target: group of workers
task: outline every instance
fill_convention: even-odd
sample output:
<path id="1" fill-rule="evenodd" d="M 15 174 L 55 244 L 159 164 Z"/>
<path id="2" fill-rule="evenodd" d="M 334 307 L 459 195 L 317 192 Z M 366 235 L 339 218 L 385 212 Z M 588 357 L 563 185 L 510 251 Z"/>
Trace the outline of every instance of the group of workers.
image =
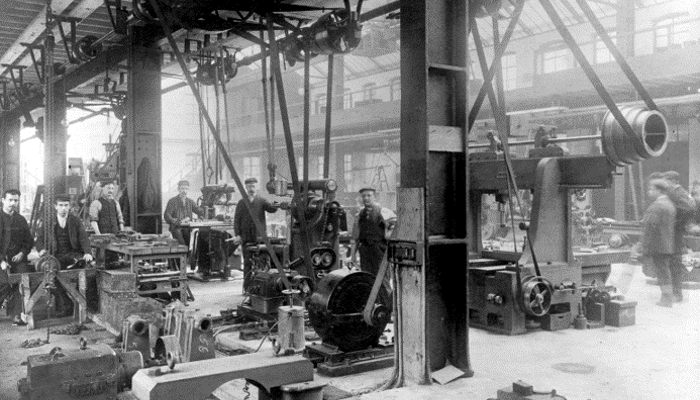
<path id="1" fill-rule="evenodd" d="M 54 198 L 55 218 L 53 242 L 49 247 L 44 241 L 43 227 L 38 230 L 36 244 L 26 219 L 19 213 L 20 190 L 10 189 L 3 193 L 0 217 L 0 304 L 7 300 L 7 314 L 13 318 L 13 326 L 27 325 L 21 317 L 23 303 L 18 284 L 9 282 L 9 273 L 16 274 L 34 272 L 34 267 L 27 259 L 35 244 L 40 257 L 47 253 L 47 249 L 51 249 L 51 255 L 57 258 L 63 269 L 76 265 L 80 260 L 87 263 L 94 261 L 87 232 L 80 218 L 70 212 L 70 196 L 57 194 Z M 351 260 L 355 262 L 357 251 L 360 255 L 362 270 L 376 274 L 386 251 L 389 226 L 382 208 L 376 202 L 374 188 L 364 188 L 359 191 L 364 205 L 358 216 L 353 233 L 354 243 L 351 252 Z M 235 207 L 232 242 L 242 247 L 244 259 L 244 291 L 248 291 L 252 278 L 253 265 L 246 246 L 258 243 L 259 237 L 256 220 L 266 226 L 266 212 L 274 213 L 281 207 L 258 194 L 258 180 L 249 177 L 245 182 L 246 195 L 250 203 L 252 213 L 245 207 Z M 103 184 L 101 196 L 91 203 L 89 208 L 90 224 L 96 234 L 116 234 L 124 230 L 124 218 L 119 204 L 116 200 L 116 187 L 113 182 Z M 181 244 L 190 246 L 189 230 L 183 226 L 190 222 L 194 214 L 202 217 L 205 211 L 188 197 L 189 182 L 182 181 L 178 183 L 178 195 L 168 201 L 164 214 L 164 218 L 173 237 Z"/>
<path id="2" fill-rule="evenodd" d="M 641 253 L 645 258 L 645 262 L 653 265 L 661 291 L 661 298 L 657 304 L 664 307 L 672 307 L 673 303 L 683 302 L 682 281 L 685 267 L 683 263 L 683 256 L 686 251 L 684 237 L 690 224 L 694 221 L 700 205 L 700 191 L 691 196 L 679 183 L 680 175 L 675 171 L 668 171 L 664 173 L 652 173 L 647 179 L 647 194 L 652 201 L 645 212 L 643 220 L 643 234 L 641 244 Z"/>
<path id="3" fill-rule="evenodd" d="M 387 221 L 381 207 L 376 202 L 374 188 L 364 188 L 359 191 L 364 205 L 359 213 L 353 234 L 356 243 L 351 252 L 351 259 L 354 263 L 358 250 L 360 255 L 362 270 L 375 274 L 377 273 L 387 247 L 387 241 L 390 225 Z M 249 178 L 244 181 L 247 197 L 251 207 L 250 213 L 241 203 L 235 210 L 233 225 L 233 236 L 231 240 L 233 244 L 242 247 L 244 280 L 243 285 L 244 291 L 247 291 L 252 280 L 252 258 L 247 246 L 257 244 L 260 237 L 256 224 L 256 220 L 260 222 L 262 227 L 266 227 L 266 212 L 274 213 L 281 207 L 258 194 L 258 182 L 256 178 Z M 203 211 L 193 200 L 187 197 L 190 182 L 182 180 L 178 184 L 178 195 L 168 201 L 164 214 L 164 219 L 169 225 L 169 229 L 173 237 L 177 239 L 180 244 L 189 245 L 190 241 L 188 229 L 184 229 L 183 224 L 190 222 L 194 213 L 202 218 Z"/>

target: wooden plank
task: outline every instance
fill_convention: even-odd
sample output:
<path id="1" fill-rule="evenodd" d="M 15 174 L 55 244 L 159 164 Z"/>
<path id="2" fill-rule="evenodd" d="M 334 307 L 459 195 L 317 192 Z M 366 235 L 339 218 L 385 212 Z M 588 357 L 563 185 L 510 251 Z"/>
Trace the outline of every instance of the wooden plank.
<path id="1" fill-rule="evenodd" d="M 19 43 L 33 43 L 40 35 L 44 33 L 46 20 L 46 6 L 32 21 L 18 38 L 13 43 L 0 59 L 0 64 L 14 64 L 18 57 L 27 49 Z M 61 14 L 74 0 L 52 0 L 52 10 L 54 14 Z M 3 67 L 1 71 L 0 75 L 4 75 L 8 70 Z M 24 60 L 31 60 L 31 57 L 25 57 Z M 23 63 L 20 65 L 29 65 L 29 63 Z"/>

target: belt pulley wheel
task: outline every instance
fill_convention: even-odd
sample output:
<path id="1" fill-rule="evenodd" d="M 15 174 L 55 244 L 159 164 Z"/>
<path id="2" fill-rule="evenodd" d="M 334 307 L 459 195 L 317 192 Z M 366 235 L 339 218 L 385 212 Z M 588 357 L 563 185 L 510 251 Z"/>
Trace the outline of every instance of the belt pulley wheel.
<path id="1" fill-rule="evenodd" d="M 546 278 L 535 276 L 530 276 L 532 277 L 525 278 L 522 284 L 522 301 L 523 309 L 527 315 L 534 317 L 540 317 L 547 314 L 551 306 L 553 289 L 551 284 Z"/>
<path id="2" fill-rule="evenodd" d="M 316 332 L 322 339 L 324 343 L 337 346 L 340 350 L 345 352 L 362 350 L 377 344 L 379 338 L 384 330 L 386 323 L 373 326 L 367 324 L 364 320 L 362 315 L 366 302 L 369 297 L 375 279 L 375 275 L 365 272 L 351 272 L 345 268 L 330 273 L 318 282 L 317 289 L 312 295 L 307 307 L 310 321 Z M 387 290 L 382 286 L 375 302 L 382 306 L 383 312 L 390 315 L 392 308 L 391 298 Z"/>

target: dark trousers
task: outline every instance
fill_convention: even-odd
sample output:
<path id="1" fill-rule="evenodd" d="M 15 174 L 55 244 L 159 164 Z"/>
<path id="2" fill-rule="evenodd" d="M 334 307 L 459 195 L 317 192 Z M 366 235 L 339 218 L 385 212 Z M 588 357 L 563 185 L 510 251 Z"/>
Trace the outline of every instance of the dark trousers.
<path id="1" fill-rule="evenodd" d="M 667 285 L 671 285 L 671 261 L 674 255 L 666 254 L 658 254 L 658 253 L 651 256 L 654 267 L 657 277 L 659 285 L 663 286 Z"/>
<path id="2" fill-rule="evenodd" d="M 10 266 L 7 270 L 0 270 L 0 303 L 2 303 L 5 299 L 9 297 L 7 313 L 11 316 L 18 316 L 21 314 L 23 307 L 23 300 L 21 297 L 19 290 L 19 284 L 15 284 L 11 285 L 9 282 L 9 278 L 8 271 L 14 274 L 34 272 L 34 268 L 28 262 L 25 261 L 18 263 L 9 262 Z"/>
<path id="3" fill-rule="evenodd" d="M 246 293 L 252 281 L 252 272 L 253 268 L 250 247 L 255 245 L 255 243 L 249 243 L 242 246 L 243 258 L 243 273 L 244 271 L 243 289 L 244 293 Z"/>
<path id="4" fill-rule="evenodd" d="M 376 276 L 377 275 L 383 258 L 387 248 L 386 242 L 370 242 L 360 241 L 359 245 L 360 261 L 360 266 L 362 271 L 371 273 Z"/>
<path id="5" fill-rule="evenodd" d="M 670 279 L 674 295 L 682 295 L 682 280 L 684 275 L 685 269 L 682 259 L 682 255 L 678 254 L 672 256 L 669 267 L 670 271 Z"/>
<path id="6" fill-rule="evenodd" d="M 181 229 L 177 227 L 171 225 L 169 230 L 174 239 L 176 239 L 180 245 L 184 245 L 189 246 L 190 242 L 190 229 Z"/>

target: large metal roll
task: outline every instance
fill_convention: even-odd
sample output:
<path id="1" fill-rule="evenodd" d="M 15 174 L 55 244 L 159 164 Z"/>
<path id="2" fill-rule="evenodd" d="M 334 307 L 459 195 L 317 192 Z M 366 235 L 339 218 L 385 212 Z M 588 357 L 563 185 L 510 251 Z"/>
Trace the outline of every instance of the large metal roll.
<path id="1" fill-rule="evenodd" d="M 623 166 L 635 163 L 650 158 L 660 156 L 666 150 L 668 127 L 664 116 L 659 111 L 638 107 L 622 106 L 620 111 L 634 132 L 634 136 L 625 132 L 609 110 L 605 115 L 601 123 L 601 141 L 603 152 L 611 163 L 617 166 Z"/>
<path id="2" fill-rule="evenodd" d="M 317 334 L 323 339 L 323 343 L 337 346 L 340 350 L 345 352 L 362 350 L 377 344 L 386 324 L 369 325 L 363 320 L 362 315 L 365 305 L 374 284 L 375 275 L 365 272 L 352 272 L 347 269 L 339 269 L 330 273 L 318 282 L 317 289 L 313 294 L 307 306 L 310 321 Z M 376 303 L 383 305 L 391 314 L 392 302 L 389 293 L 382 285 Z"/>

